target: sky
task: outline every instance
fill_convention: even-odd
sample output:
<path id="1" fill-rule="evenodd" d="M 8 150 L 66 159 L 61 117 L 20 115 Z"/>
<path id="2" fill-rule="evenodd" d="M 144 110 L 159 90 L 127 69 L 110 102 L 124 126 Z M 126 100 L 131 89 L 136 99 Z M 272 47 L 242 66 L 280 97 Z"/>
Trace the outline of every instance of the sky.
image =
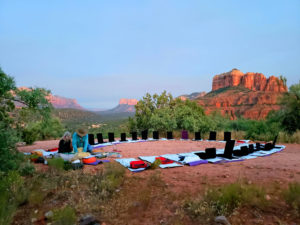
<path id="1" fill-rule="evenodd" d="M 0 66 L 4 72 L 15 78 L 17 86 L 40 87 L 50 89 L 53 94 L 76 99 L 82 107 L 108 109 L 117 105 L 120 98 L 133 98 L 140 99 L 147 93 L 160 93 L 165 90 L 175 96 L 211 90 L 213 76 L 237 68 L 244 72 L 260 72 L 268 76 L 286 76 L 288 87 L 300 80 L 300 0 L 253 0 L 249 1 L 217 0 L 212 1 L 190 0 L 134 0 L 83 0 L 53 0 L 49 1 L 33 0 L 0 0 Z"/>

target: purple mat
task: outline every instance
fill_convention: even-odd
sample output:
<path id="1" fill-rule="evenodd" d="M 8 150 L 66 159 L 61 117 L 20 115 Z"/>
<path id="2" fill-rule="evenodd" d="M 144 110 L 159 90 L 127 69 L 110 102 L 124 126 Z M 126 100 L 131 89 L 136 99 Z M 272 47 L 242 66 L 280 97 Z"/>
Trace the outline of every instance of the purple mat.
<path id="1" fill-rule="evenodd" d="M 200 161 L 196 161 L 188 163 L 189 166 L 194 166 L 202 164 L 206 164 L 209 162 L 205 160 L 198 160 Z"/>
<path id="2" fill-rule="evenodd" d="M 103 163 L 110 162 L 110 160 L 98 160 L 101 161 Z"/>
<path id="3" fill-rule="evenodd" d="M 83 163 L 86 165 L 97 165 L 103 162 L 101 161 L 103 160 L 96 160 L 96 162 L 92 163 Z"/>

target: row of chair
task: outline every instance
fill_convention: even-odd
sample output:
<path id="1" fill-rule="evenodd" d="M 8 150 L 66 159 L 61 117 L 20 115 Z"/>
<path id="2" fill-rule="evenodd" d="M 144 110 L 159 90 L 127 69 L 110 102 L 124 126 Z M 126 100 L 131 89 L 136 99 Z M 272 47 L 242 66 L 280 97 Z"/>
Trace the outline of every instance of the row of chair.
<path id="1" fill-rule="evenodd" d="M 265 144 L 258 143 L 254 144 L 250 144 L 247 146 L 241 146 L 239 150 L 234 150 L 235 140 L 227 140 L 223 154 L 216 154 L 216 148 L 207 148 L 206 147 L 205 152 L 195 153 L 197 155 L 202 159 L 205 159 L 216 158 L 217 156 L 229 159 L 237 159 L 237 157 L 245 156 L 259 150 L 269 151 L 274 148 L 276 148 L 277 135 L 276 135 L 273 141 Z"/>
<path id="2" fill-rule="evenodd" d="M 95 138 L 94 134 L 88 134 L 89 144 L 92 145 L 105 143 L 103 139 L 103 137 L 102 133 L 98 133 L 97 136 L 96 134 L 98 143 L 95 143 Z M 216 139 L 216 131 L 210 131 L 209 138 L 208 140 L 215 141 Z M 181 134 L 181 138 L 186 140 L 189 139 L 188 131 L 184 130 L 183 130 Z M 110 132 L 108 134 L 108 142 L 115 142 L 115 138 L 114 133 Z M 148 138 L 148 130 L 145 130 L 141 132 L 142 141 L 143 140 L 147 140 Z M 231 139 L 231 132 L 224 132 L 224 141 L 232 140 Z M 158 141 L 159 137 L 159 132 L 157 131 L 153 131 L 153 139 Z M 173 137 L 173 132 L 168 130 L 167 135 L 167 139 L 172 141 Z M 133 141 L 138 140 L 137 132 L 131 132 L 131 136 Z M 195 132 L 194 139 L 195 140 L 201 140 L 201 133 L 199 132 Z M 126 142 L 126 133 L 121 133 L 121 137 L 120 141 L 122 142 Z"/>

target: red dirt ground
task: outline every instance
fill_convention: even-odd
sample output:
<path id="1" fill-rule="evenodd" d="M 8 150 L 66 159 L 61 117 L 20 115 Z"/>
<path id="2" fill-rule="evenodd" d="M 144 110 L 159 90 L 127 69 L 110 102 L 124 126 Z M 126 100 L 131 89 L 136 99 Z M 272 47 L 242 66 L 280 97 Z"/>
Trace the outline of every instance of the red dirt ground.
<path id="1" fill-rule="evenodd" d="M 239 162 L 216 164 L 207 164 L 191 167 L 187 166 L 175 168 L 163 169 L 159 169 L 163 178 L 172 190 L 178 192 L 193 192 L 197 191 L 206 184 L 215 185 L 227 183 L 232 183 L 240 179 L 245 179 L 251 183 L 262 184 L 277 183 L 284 188 L 288 183 L 296 181 L 300 182 L 300 144 L 286 144 L 286 149 L 281 152 L 265 157 L 260 157 L 255 159 L 251 159 Z M 171 140 L 173 141 L 161 141 L 133 143 L 126 143 L 117 145 L 117 149 L 124 158 L 152 155 L 158 155 L 170 153 L 177 153 L 194 151 L 199 150 L 203 150 L 208 147 L 224 148 L 224 143 L 203 141 L 199 142 L 189 141 Z M 28 152 L 34 149 L 47 149 L 57 147 L 59 140 L 52 140 L 50 141 L 37 141 L 34 145 L 19 147 L 18 149 L 23 152 Z M 153 173 L 152 169 L 138 173 L 126 172 L 130 176 L 147 176 Z M 86 171 L 101 169 L 102 165 L 95 166 L 85 166 Z M 103 151 L 113 151 L 113 146 L 103 147 Z"/>

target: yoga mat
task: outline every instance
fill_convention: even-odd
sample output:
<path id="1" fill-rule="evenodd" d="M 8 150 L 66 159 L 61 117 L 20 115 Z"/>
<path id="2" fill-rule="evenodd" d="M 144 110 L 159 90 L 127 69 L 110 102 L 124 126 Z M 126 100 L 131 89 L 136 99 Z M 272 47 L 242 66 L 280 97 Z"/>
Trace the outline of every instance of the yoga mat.
<path id="1" fill-rule="evenodd" d="M 139 156 L 140 159 L 148 162 L 152 164 L 153 163 L 154 163 L 156 157 L 159 157 L 157 156 Z M 183 165 L 176 163 L 172 163 L 170 164 L 160 164 L 159 167 L 162 168 L 168 168 L 179 167 L 183 166 Z"/>

